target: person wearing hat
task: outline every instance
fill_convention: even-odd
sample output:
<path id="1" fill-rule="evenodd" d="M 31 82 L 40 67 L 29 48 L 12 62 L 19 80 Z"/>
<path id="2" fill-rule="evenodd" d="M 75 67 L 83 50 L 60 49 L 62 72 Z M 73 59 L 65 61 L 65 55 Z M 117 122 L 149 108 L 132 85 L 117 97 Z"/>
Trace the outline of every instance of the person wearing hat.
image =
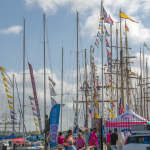
<path id="1" fill-rule="evenodd" d="M 83 136 L 85 140 L 87 148 L 89 145 L 89 141 L 90 133 L 88 127 L 87 129 L 86 127 L 85 132 L 83 135 Z"/>

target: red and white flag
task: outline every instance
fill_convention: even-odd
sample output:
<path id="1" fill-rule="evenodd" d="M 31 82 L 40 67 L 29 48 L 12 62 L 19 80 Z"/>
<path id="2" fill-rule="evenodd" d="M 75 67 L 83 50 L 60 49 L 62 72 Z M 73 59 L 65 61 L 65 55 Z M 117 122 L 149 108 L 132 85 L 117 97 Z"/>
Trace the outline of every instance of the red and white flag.
<path id="1" fill-rule="evenodd" d="M 119 109 L 119 115 L 123 114 L 124 112 L 124 110 L 122 104 L 121 99 L 120 97 Z"/>

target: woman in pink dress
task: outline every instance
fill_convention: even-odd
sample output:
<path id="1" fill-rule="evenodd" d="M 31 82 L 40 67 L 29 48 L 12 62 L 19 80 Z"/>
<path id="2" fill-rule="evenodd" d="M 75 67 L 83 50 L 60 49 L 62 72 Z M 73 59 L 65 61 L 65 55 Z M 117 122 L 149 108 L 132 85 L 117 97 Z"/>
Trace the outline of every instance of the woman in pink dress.
<path id="1" fill-rule="evenodd" d="M 81 134 L 82 133 L 78 133 L 78 138 L 76 140 L 77 146 L 77 150 L 81 149 L 82 148 L 86 147 L 86 143 L 84 139 Z"/>

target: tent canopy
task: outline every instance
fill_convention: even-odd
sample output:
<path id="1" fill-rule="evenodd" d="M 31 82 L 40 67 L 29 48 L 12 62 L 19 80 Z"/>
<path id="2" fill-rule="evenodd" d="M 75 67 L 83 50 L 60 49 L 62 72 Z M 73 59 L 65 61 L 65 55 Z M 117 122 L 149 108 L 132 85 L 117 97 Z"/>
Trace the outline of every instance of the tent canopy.
<path id="1" fill-rule="evenodd" d="M 126 112 L 121 115 L 120 115 L 116 118 L 112 119 L 111 122 L 117 122 L 130 121 L 134 121 L 132 122 L 136 121 L 147 122 L 147 120 L 138 115 L 131 110 L 129 108 Z"/>

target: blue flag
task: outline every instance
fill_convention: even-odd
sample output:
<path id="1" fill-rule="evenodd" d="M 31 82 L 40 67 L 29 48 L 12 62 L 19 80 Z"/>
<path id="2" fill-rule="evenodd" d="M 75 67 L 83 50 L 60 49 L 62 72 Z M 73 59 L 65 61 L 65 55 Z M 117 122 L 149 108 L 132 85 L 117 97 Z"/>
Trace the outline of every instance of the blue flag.
<path id="1" fill-rule="evenodd" d="M 54 148 L 57 144 L 57 136 L 59 124 L 59 120 L 60 110 L 60 105 L 56 104 L 58 105 L 55 105 L 52 109 L 50 113 L 50 138 L 51 136 L 50 143 L 50 148 Z"/>
<path id="2" fill-rule="evenodd" d="M 56 105 L 57 103 L 51 96 L 51 101 L 52 107 Z"/>

